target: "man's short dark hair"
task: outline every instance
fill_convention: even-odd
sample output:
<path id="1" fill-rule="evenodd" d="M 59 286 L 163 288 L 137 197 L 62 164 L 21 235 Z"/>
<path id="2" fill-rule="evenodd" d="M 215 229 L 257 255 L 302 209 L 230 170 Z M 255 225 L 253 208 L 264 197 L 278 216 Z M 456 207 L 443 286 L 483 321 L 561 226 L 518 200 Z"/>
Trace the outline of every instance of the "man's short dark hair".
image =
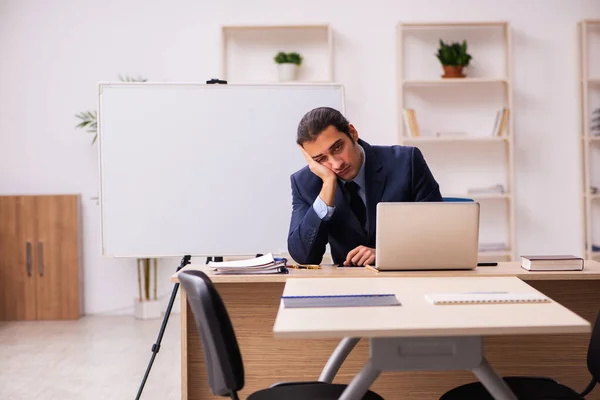
<path id="1" fill-rule="evenodd" d="M 342 113 L 335 109 L 328 107 L 318 107 L 306 113 L 298 124 L 297 135 L 297 144 L 302 145 L 306 142 L 314 141 L 321 133 L 330 126 L 334 126 L 339 131 L 344 133 L 352 139 L 349 129 L 349 121 L 344 117 Z"/>

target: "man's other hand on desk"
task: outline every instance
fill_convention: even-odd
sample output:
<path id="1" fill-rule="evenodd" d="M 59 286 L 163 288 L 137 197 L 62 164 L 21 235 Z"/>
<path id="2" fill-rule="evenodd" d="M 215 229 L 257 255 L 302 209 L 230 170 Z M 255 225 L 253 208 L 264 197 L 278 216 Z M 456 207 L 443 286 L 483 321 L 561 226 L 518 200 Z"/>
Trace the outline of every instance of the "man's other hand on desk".
<path id="1" fill-rule="evenodd" d="M 370 248 L 365 246 L 359 246 L 349 252 L 343 266 L 364 266 L 368 264 L 373 264 L 375 260 L 375 255 L 376 253 L 374 248 Z"/>

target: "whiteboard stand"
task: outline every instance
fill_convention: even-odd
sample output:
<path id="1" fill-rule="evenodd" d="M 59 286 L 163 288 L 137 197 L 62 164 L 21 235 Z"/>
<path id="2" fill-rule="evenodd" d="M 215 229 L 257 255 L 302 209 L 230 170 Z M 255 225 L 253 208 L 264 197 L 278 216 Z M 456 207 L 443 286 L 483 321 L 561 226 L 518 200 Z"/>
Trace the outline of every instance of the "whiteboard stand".
<path id="1" fill-rule="evenodd" d="M 180 283 L 178 282 L 174 284 L 171 295 L 159 332 L 156 343 L 151 347 L 152 355 L 137 393 L 136 400 L 139 400 L 153 364 L 157 354 L 159 350 L 169 317 L 171 313 Z M 191 255 L 185 255 L 182 259 L 179 266 L 177 268 L 176 272 L 178 272 L 184 267 L 189 264 L 191 259 Z"/>

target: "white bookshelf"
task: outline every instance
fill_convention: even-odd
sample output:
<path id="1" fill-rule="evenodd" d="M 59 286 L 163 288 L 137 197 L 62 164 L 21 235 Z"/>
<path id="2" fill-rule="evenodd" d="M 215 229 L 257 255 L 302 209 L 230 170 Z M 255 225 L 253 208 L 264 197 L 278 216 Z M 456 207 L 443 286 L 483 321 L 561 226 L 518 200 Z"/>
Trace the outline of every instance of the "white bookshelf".
<path id="1" fill-rule="evenodd" d="M 600 114 L 593 115 L 594 109 L 600 109 L 600 20 L 583 20 L 578 23 L 578 55 L 579 73 L 578 82 L 580 97 L 580 129 L 582 160 L 582 179 L 583 191 L 582 195 L 583 211 L 583 251 L 585 258 L 600 259 L 600 251 L 593 251 L 592 245 L 600 246 L 600 194 L 593 194 L 591 188 L 593 186 L 600 189 L 600 137 L 592 134 L 600 129 L 593 129 L 592 123 L 595 116 L 600 120 Z"/>
<path id="2" fill-rule="evenodd" d="M 488 84 L 492 83 L 497 84 L 503 84 L 505 85 L 509 83 L 506 79 L 490 78 L 482 77 L 476 78 L 472 78 L 466 77 L 464 78 L 446 78 L 442 79 L 420 80 L 406 80 L 402 82 L 404 87 L 417 86 L 424 86 L 447 85 L 463 85 L 484 84 Z"/>
<path id="3" fill-rule="evenodd" d="M 468 197 L 481 203 L 480 243 L 484 246 L 494 243 L 504 243 L 507 247 L 491 251 L 480 251 L 479 258 L 484 261 L 498 261 L 515 260 L 514 153 L 513 105 L 511 77 L 511 38 L 510 27 L 507 22 L 426 22 L 422 23 L 399 23 L 396 30 L 398 115 L 397 122 L 400 144 L 418 147 L 423 153 L 429 166 L 439 183 L 444 197 Z M 443 69 L 435 55 L 439 45 L 439 39 L 449 42 L 467 41 L 469 54 L 473 57 L 464 78 L 442 78 Z M 404 109 L 414 109 L 420 130 L 419 136 L 412 136 L 404 121 Z M 496 113 L 506 107 L 509 113 L 506 127 L 500 136 L 494 136 L 493 131 Z M 494 186 L 499 184 L 505 188 L 503 193 L 469 194 L 469 188 Z"/>
<path id="4" fill-rule="evenodd" d="M 334 78 L 333 55 L 333 32 L 331 26 L 327 24 L 307 25 L 226 25 L 221 27 L 221 67 L 220 78 L 232 82 L 249 82 L 272 83 L 278 82 L 277 64 L 272 60 L 278 51 L 297 52 L 302 55 L 303 59 L 297 82 L 304 83 L 321 83 L 332 82 Z"/>

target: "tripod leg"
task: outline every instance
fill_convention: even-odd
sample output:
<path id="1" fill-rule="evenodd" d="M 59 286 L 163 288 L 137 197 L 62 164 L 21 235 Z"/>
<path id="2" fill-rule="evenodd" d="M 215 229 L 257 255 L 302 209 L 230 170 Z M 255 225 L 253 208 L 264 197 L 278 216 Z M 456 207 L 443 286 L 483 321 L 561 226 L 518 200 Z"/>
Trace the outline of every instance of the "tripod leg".
<path id="1" fill-rule="evenodd" d="M 148 365 L 142 381 L 137 393 L 136 400 L 139 400 L 153 364 L 157 354 L 159 352 L 163 336 L 167 325 L 168 319 L 171 313 L 178 289 L 180 284 L 175 282 L 171 295 L 163 320 L 161 326 L 157 339 L 156 343 L 152 347 L 152 355 Z M 190 256 L 185 256 L 182 260 L 178 268 L 177 267 L 177 272 L 186 265 L 190 263 Z"/>
<path id="2" fill-rule="evenodd" d="M 162 323 L 157 339 L 156 343 L 152 347 L 152 355 L 136 397 L 136 400 L 139 400 L 149 374 L 156 356 L 159 351 L 162 340 L 171 311 L 176 295 L 180 283 L 176 283 L 173 289 L 169 303 L 164 317 Z"/>

